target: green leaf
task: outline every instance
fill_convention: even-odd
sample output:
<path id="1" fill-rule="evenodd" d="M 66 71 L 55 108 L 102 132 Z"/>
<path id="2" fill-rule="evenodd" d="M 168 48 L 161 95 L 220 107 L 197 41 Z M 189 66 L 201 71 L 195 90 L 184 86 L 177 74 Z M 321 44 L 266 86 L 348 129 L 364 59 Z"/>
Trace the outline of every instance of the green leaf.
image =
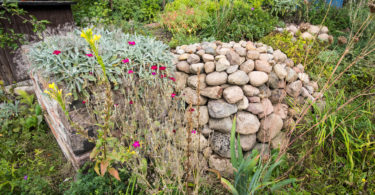
<path id="1" fill-rule="evenodd" d="M 298 180 L 295 178 L 291 178 L 289 179 L 288 179 L 278 182 L 274 185 L 271 187 L 271 192 L 272 192 L 279 189 L 284 186 L 295 182 Z"/>
<path id="2" fill-rule="evenodd" d="M 232 125 L 230 141 L 230 148 L 231 158 L 231 162 L 233 166 L 233 167 L 237 169 L 238 167 L 238 160 L 236 156 L 235 145 L 235 139 L 236 123 L 236 117 L 235 115 L 233 121 Z"/>
<path id="3" fill-rule="evenodd" d="M 235 187 L 227 180 L 225 178 L 221 178 L 221 183 L 224 187 L 225 188 L 229 191 L 234 195 L 238 195 L 239 194 Z"/>

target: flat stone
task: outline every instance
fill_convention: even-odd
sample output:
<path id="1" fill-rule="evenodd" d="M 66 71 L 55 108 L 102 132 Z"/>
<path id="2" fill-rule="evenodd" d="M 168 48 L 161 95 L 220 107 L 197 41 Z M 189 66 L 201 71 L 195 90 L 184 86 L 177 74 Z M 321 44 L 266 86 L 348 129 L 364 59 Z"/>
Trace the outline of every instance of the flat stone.
<path id="1" fill-rule="evenodd" d="M 288 115 L 288 105 L 279 103 L 275 105 L 274 106 L 274 112 L 275 114 L 280 116 L 282 120 L 283 119 L 286 119 Z"/>
<path id="2" fill-rule="evenodd" d="M 309 84 L 310 80 L 309 81 L 309 76 L 305 73 L 298 73 L 298 77 L 303 83 L 304 84 L 306 85 Z"/>
<path id="3" fill-rule="evenodd" d="M 183 61 L 187 60 L 190 55 L 191 54 L 183 53 L 185 54 L 181 54 L 178 58 L 179 61 Z"/>
<path id="4" fill-rule="evenodd" d="M 242 100 L 238 102 L 237 103 L 238 110 L 243 110 L 247 109 L 248 105 L 249 107 L 249 102 L 248 98 L 244 96 Z"/>
<path id="5" fill-rule="evenodd" d="M 255 146 L 256 142 L 256 134 L 251 134 L 247 135 L 240 135 L 240 143 L 241 147 L 243 150 L 244 151 L 249 151 Z"/>
<path id="6" fill-rule="evenodd" d="M 274 89 L 278 89 L 280 86 L 280 82 L 282 82 L 276 74 L 275 72 L 271 72 L 269 75 L 269 77 L 268 84 L 270 88 Z"/>
<path id="7" fill-rule="evenodd" d="M 293 82 L 288 85 L 287 84 L 286 90 L 287 94 L 293 97 L 296 97 L 300 95 L 302 86 L 302 82 L 299 80 L 294 82 Z"/>
<path id="8" fill-rule="evenodd" d="M 249 103 L 259 103 L 260 101 L 260 97 L 254 96 L 250 97 L 248 97 Z"/>
<path id="9" fill-rule="evenodd" d="M 283 79 L 287 76 L 287 72 L 285 68 L 287 66 L 284 64 L 276 64 L 273 68 L 276 74 L 279 78 L 279 79 Z"/>
<path id="10" fill-rule="evenodd" d="M 271 115 L 269 114 L 273 113 L 274 109 L 272 104 L 270 100 L 266 98 L 267 99 L 263 99 L 262 98 L 261 103 L 263 107 L 263 112 L 262 112 L 258 114 L 259 118 L 264 118 L 266 116 Z"/>
<path id="11" fill-rule="evenodd" d="M 236 132 L 247 135 L 256 133 L 259 129 L 260 125 L 259 119 L 254 115 L 248 112 L 243 111 L 239 111 L 237 114 L 236 127 Z"/>
<path id="12" fill-rule="evenodd" d="M 199 97 L 197 93 L 194 89 L 187 87 L 189 88 L 185 88 L 182 93 L 183 93 L 183 98 L 186 103 L 194 105 L 205 105 L 207 102 L 207 98 L 204 97 L 200 95 Z"/>
<path id="13" fill-rule="evenodd" d="M 262 142 L 270 142 L 281 130 L 283 126 L 283 122 L 280 116 L 279 116 L 275 114 L 271 114 L 263 119 L 261 122 L 260 129 L 258 133 L 257 134 L 257 139 Z"/>
<path id="14" fill-rule="evenodd" d="M 209 121 L 209 128 L 215 130 L 225 133 L 230 133 L 231 131 L 232 125 L 232 121 L 230 117 L 225 117 L 227 118 L 218 119 L 210 118 Z"/>
<path id="15" fill-rule="evenodd" d="M 230 50 L 230 51 L 226 53 L 226 57 L 232 66 L 233 65 L 239 65 L 241 64 L 240 59 L 240 55 L 234 51 L 232 50 Z"/>
<path id="16" fill-rule="evenodd" d="M 223 96 L 226 101 L 231 104 L 234 104 L 243 99 L 244 95 L 242 89 L 238 86 L 230 86 L 232 87 L 225 88 L 223 92 Z"/>
<path id="17" fill-rule="evenodd" d="M 268 81 L 268 76 L 265 72 L 257 71 L 253 71 L 249 73 L 249 77 L 251 85 L 255 86 L 258 87 L 256 86 L 260 86 L 262 85 Z"/>
<path id="18" fill-rule="evenodd" d="M 176 88 L 179 92 L 179 90 L 183 90 L 186 86 L 187 83 L 187 79 L 189 75 L 185 73 L 176 71 L 174 74 L 175 80 L 176 78 L 175 84 L 176 82 Z"/>
<path id="19" fill-rule="evenodd" d="M 256 96 L 260 93 L 259 89 L 250 85 L 245 85 L 241 87 L 243 88 L 242 89 L 245 95 L 248 96 Z"/>
<path id="20" fill-rule="evenodd" d="M 222 97 L 223 89 L 223 88 L 219 86 L 214 86 L 216 87 L 207 87 L 201 90 L 200 93 L 203 96 L 208 97 L 212 99 L 220 99 Z"/>
<path id="21" fill-rule="evenodd" d="M 264 112 L 263 105 L 260 103 L 249 103 L 249 105 L 247 109 L 246 110 L 256 115 L 260 114 L 260 113 Z"/>
<path id="22" fill-rule="evenodd" d="M 205 137 L 208 137 L 212 132 L 213 134 L 213 130 L 208 127 L 208 125 L 204 125 L 204 126 L 201 132 Z"/>
<path id="23" fill-rule="evenodd" d="M 239 70 L 233 73 L 228 76 L 228 82 L 229 84 L 240 85 L 244 85 L 248 83 L 249 82 L 249 78 L 247 74 L 243 71 Z"/>
<path id="24" fill-rule="evenodd" d="M 236 47 L 234 48 L 236 52 L 237 54 L 238 52 L 239 56 L 243 57 L 246 56 L 247 53 L 246 48 L 240 47 Z"/>
<path id="25" fill-rule="evenodd" d="M 279 63 L 284 63 L 284 62 L 287 58 L 286 54 L 285 54 L 279 50 L 275 50 L 277 51 L 274 51 L 273 56 L 274 56 L 274 60 Z"/>
<path id="26" fill-rule="evenodd" d="M 226 178 L 230 178 L 233 177 L 234 170 L 235 170 L 232 165 L 230 161 L 230 159 L 224 158 L 222 158 L 217 155 L 211 155 L 209 159 L 209 165 L 211 168 L 216 170 L 219 171 L 220 175 Z"/>
<path id="27" fill-rule="evenodd" d="M 285 78 L 288 83 L 290 83 L 296 81 L 298 77 L 297 73 L 291 68 L 287 67 L 286 68 L 287 74 L 286 78 Z"/>
<path id="28" fill-rule="evenodd" d="M 225 84 L 227 81 L 228 76 L 226 72 L 212 72 L 214 73 L 209 73 L 206 77 L 206 82 L 208 85 L 212 85 L 213 86 Z"/>
<path id="29" fill-rule="evenodd" d="M 275 104 L 283 102 L 283 101 L 286 96 L 286 91 L 283 89 L 275 89 L 271 91 L 271 96 L 269 98 L 273 104 Z"/>
<path id="30" fill-rule="evenodd" d="M 240 70 L 244 71 L 244 72 L 248 73 L 254 70 L 254 67 L 255 65 L 253 60 L 248 60 L 246 61 L 240 65 Z"/>
<path id="31" fill-rule="evenodd" d="M 223 133 L 216 131 L 215 130 L 210 139 L 209 138 L 210 146 L 215 153 L 222 157 L 226 158 L 230 158 L 230 134 L 228 133 Z"/>
<path id="32" fill-rule="evenodd" d="M 237 112 L 237 105 L 231 104 L 226 103 L 224 100 L 220 99 L 221 100 L 212 100 L 208 101 L 208 109 L 210 117 L 215 118 L 223 118 L 228 117 L 233 114 Z"/>
<path id="33" fill-rule="evenodd" d="M 272 55 L 268 53 L 261 53 L 259 57 L 259 60 L 263 61 L 267 61 L 267 62 L 273 59 L 273 55 Z"/>
<path id="34" fill-rule="evenodd" d="M 267 98 L 271 96 L 271 90 L 265 85 L 263 85 L 259 87 L 259 92 L 261 92 L 257 95 L 261 98 Z"/>
<path id="35" fill-rule="evenodd" d="M 256 48 L 254 44 L 253 43 L 253 42 L 248 41 L 246 45 L 246 49 L 249 50 L 255 50 Z"/>
<path id="36" fill-rule="evenodd" d="M 205 51 L 204 50 L 200 50 L 195 53 L 202 57 L 205 53 Z"/>

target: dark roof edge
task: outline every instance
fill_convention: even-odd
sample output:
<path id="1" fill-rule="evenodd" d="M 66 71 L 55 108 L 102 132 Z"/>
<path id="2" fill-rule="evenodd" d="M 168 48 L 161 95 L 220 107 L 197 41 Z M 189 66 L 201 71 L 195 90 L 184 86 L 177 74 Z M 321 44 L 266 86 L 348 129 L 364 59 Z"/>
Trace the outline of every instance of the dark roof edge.
<path id="1" fill-rule="evenodd" d="M 18 1 L 17 4 L 21 6 L 53 6 L 70 5 L 75 4 L 78 2 L 70 1 Z M 4 1 L 0 1 L 0 4 L 4 3 L 2 2 Z M 13 3 L 11 0 L 9 3 Z"/>

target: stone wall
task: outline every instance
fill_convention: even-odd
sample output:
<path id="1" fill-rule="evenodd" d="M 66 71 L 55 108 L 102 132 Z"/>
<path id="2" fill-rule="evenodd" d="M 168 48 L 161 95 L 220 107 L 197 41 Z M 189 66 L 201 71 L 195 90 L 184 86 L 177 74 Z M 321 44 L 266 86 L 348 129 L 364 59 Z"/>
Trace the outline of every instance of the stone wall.
<path id="1" fill-rule="evenodd" d="M 307 99 L 312 100 L 319 94 L 313 92 L 318 90 L 317 82 L 310 81 L 308 74 L 304 73 L 304 68 L 301 64 L 295 65 L 292 60 L 279 50 L 274 51 L 270 46 L 259 43 L 242 41 L 238 43 L 232 42 L 228 43 L 214 42 L 179 46 L 173 52 L 176 57 L 176 81 L 177 87 L 181 92 L 186 103 L 191 104 L 193 108 L 185 112 L 192 112 L 195 118 L 199 109 L 200 115 L 199 120 L 193 120 L 193 127 L 197 128 L 199 126 L 204 137 L 208 142 L 207 148 L 202 148 L 204 155 L 207 159 L 210 167 L 226 173 L 231 170 L 229 161 L 230 155 L 230 134 L 233 117 L 237 115 L 236 130 L 240 135 L 240 141 L 243 152 L 247 155 L 255 148 L 265 155 L 269 153 L 271 148 L 281 148 L 287 146 L 287 130 L 297 117 L 299 107 L 303 105 Z"/>
<path id="2" fill-rule="evenodd" d="M 302 23 L 298 25 L 294 24 L 289 24 L 284 28 L 276 28 L 276 31 L 281 32 L 286 31 L 296 38 L 300 37 L 304 39 L 313 39 L 317 38 L 319 41 L 332 43 L 333 41 L 333 36 L 329 34 L 329 29 L 325 26 L 312 25 L 308 23 Z"/>

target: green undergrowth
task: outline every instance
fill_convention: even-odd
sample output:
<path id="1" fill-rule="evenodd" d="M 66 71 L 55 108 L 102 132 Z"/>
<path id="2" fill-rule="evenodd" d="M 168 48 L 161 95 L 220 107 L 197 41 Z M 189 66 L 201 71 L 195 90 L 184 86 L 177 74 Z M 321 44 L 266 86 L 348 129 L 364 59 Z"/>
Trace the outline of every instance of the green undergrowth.
<path id="1" fill-rule="evenodd" d="M 13 95 L 6 93 L 3 88 L 0 88 L 0 151 L 0 194 L 57 194 L 61 193 L 59 185 L 65 181 L 63 180 L 71 175 L 72 167 L 68 164 L 43 118 L 43 114 L 39 105 L 36 101 L 34 95 L 30 95 L 25 92 L 17 92 L 21 95 Z"/>

